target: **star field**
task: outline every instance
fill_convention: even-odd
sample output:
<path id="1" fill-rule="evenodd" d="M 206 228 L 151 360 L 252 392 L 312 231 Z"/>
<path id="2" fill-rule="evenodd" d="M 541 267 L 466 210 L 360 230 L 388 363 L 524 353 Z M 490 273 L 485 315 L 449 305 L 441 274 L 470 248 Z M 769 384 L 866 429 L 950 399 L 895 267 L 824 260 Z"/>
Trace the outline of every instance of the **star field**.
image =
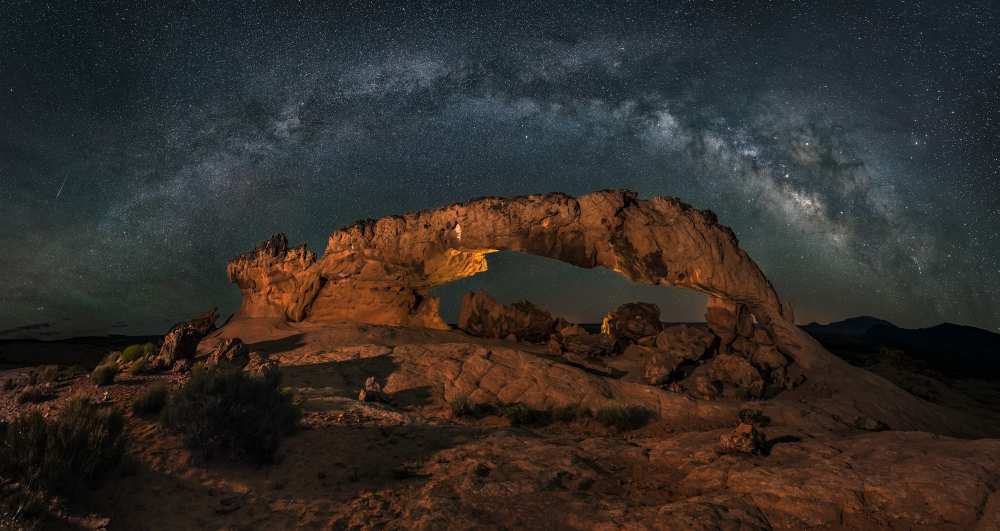
<path id="1" fill-rule="evenodd" d="M 576 194 L 604 188 L 631 188 L 643 195 L 672 195 L 718 214 L 795 309 L 801 323 L 870 313 L 908 327 L 948 321 L 1000 329 L 1000 36 L 1000 9 L 987 3 L 679 3 L 651 7 L 604 3 L 471 5 L 460 3 L 193 2 L 183 6 L 8 1 L 0 25 L 0 228 L 0 301 L 0 330 L 33 325 L 42 333 L 150 333 L 214 305 L 232 312 L 240 295 L 225 279 L 225 261 L 279 230 L 321 252 L 328 232 L 355 220 L 432 207 L 479 196 L 561 191 Z M 528 257 L 503 255 L 486 274 L 441 289 L 447 318 L 461 291 L 481 286 L 505 299 L 528 298 L 572 319 L 595 320 L 614 304 L 642 298 L 658 301 L 668 320 L 698 320 L 703 300 L 687 292 L 630 286 L 609 275 Z"/>

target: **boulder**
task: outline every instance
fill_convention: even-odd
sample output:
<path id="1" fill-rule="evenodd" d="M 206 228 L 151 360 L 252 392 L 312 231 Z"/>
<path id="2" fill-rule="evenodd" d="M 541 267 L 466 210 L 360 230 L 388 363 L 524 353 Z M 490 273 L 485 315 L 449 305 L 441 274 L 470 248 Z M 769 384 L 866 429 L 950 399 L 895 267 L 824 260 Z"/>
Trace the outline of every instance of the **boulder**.
<path id="1" fill-rule="evenodd" d="M 228 338 L 219 343 L 217 347 L 210 353 L 205 363 L 208 366 L 214 366 L 225 365 L 239 368 L 243 368 L 247 364 L 249 352 L 243 342 L 238 338 Z"/>
<path id="2" fill-rule="evenodd" d="M 657 336 L 653 335 L 649 335 L 651 336 L 646 336 L 638 338 L 635 342 L 635 344 L 647 347 L 654 347 L 656 344 L 656 340 Z"/>
<path id="3" fill-rule="evenodd" d="M 182 328 L 178 328 L 172 330 L 166 334 L 162 345 L 157 356 L 154 361 L 154 365 L 160 369 L 168 369 L 172 367 L 176 361 L 183 359 L 189 359 L 194 356 L 198 344 L 203 336 L 192 329 Z"/>
<path id="4" fill-rule="evenodd" d="M 585 328 L 577 324 L 569 324 L 565 326 L 559 327 L 558 332 L 559 336 L 566 337 L 576 335 L 586 334 L 588 333 Z"/>
<path id="5" fill-rule="evenodd" d="M 217 318 L 216 310 L 214 309 L 189 321 L 174 325 L 164 337 L 164 341 L 152 363 L 153 368 L 159 370 L 171 369 L 178 360 L 189 360 L 194 357 L 197 346 L 201 339 L 215 329 L 214 323 Z"/>
<path id="6" fill-rule="evenodd" d="M 760 345 L 773 345 L 773 340 L 770 333 L 767 329 L 759 325 L 754 328 L 754 330 L 752 338 L 754 343 Z"/>
<path id="7" fill-rule="evenodd" d="M 193 366 L 192 358 L 183 358 L 175 361 L 175 362 L 170 369 L 170 372 L 175 373 L 184 373 L 190 371 Z"/>
<path id="8" fill-rule="evenodd" d="M 644 337 L 655 336 L 662 330 L 663 326 L 660 320 L 660 310 L 656 304 L 637 302 L 622 305 L 605 316 L 602 321 L 602 334 L 607 335 L 617 342 L 635 342 Z"/>
<path id="9" fill-rule="evenodd" d="M 733 354 L 748 358 L 750 357 L 756 346 L 754 342 L 748 338 L 740 336 L 737 336 L 724 350 L 724 352 Z"/>
<path id="10" fill-rule="evenodd" d="M 789 364 L 786 357 L 772 345 L 756 345 L 750 359 L 755 366 L 768 371 L 784 367 Z"/>
<path id="11" fill-rule="evenodd" d="M 580 356 L 586 357 L 605 356 L 609 355 L 613 352 L 615 345 L 613 340 L 608 336 L 601 334 L 594 334 L 584 333 L 568 336 L 562 338 L 561 343 L 562 350 L 574 353 Z"/>
<path id="12" fill-rule="evenodd" d="M 656 337 L 655 345 L 659 350 L 669 353 L 673 356 L 682 360 L 696 361 L 702 358 L 714 343 L 715 337 L 710 330 L 700 326 L 690 325 L 675 325 L 664 328 Z"/>
<path id="13" fill-rule="evenodd" d="M 550 337 L 546 345 L 548 350 L 550 353 L 558 356 L 564 353 L 562 341 L 558 335 L 554 334 L 550 336 Z"/>
<path id="14" fill-rule="evenodd" d="M 716 336 L 720 337 L 723 345 L 728 345 L 736 338 L 736 323 L 738 310 L 736 304 L 719 297 L 710 296 L 707 303 L 705 316 L 707 325 Z"/>
<path id="15" fill-rule="evenodd" d="M 746 305 L 737 303 L 715 296 L 710 296 L 706 308 L 706 322 L 714 334 L 720 337 L 723 346 L 728 345 L 738 337 L 753 338 L 755 331 L 755 325 L 751 310 Z"/>
<path id="16" fill-rule="evenodd" d="M 712 400 L 720 396 L 723 390 L 721 382 L 705 376 L 696 376 L 693 380 L 693 391 L 695 395 L 703 399 Z"/>
<path id="17" fill-rule="evenodd" d="M 747 360 L 738 356 L 727 354 L 721 354 L 712 359 L 709 365 L 709 371 L 710 377 L 727 385 L 746 390 L 751 397 L 762 397 L 766 382 L 756 368 Z"/>
<path id="18" fill-rule="evenodd" d="M 482 291 L 468 293 L 463 297 L 458 322 L 459 328 L 471 335 L 492 338 L 510 338 L 515 341 L 541 342 L 546 341 L 555 328 L 556 320 L 550 313 L 526 301 L 519 302 L 512 305 L 503 305 Z"/>
<path id="19" fill-rule="evenodd" d="M 741 422 L 733 431 L 722 435 L 720 438 L 720 442 L 717 452 L 721 454 L 731 454 L 764 455 L 767 453 L 767 443 L 765 434 L 756 428 L 754 423 Z"/>
<path id="20" fill-rule="evenodd" d="M 203 337 L 216 330 L 215 324 L 218 318 L 217 307 L 190 320 L 185 322 L 176 324 L 174 328 L 182 327 L 190 329 Z"/>
<path id="21" fill-rule="evenodd" d="M 663 385 L 668 383 L 672 380 L 685 360 L 671 353 L 655 350 L 653 354 L 645 359 L 643 366 L 643 378 L 645 382 L 651 385 Z M 633 345 L 630 349 L 637 346 Z"/>
<path id="22" fill-rule="evenodd" d="M 265 353 L 257 351 L 249 352 L 247 362 L 243 369 L 245 371 L 254 376 L 261 377 L 265 375 L 268 372 L 277 368 L 277 363 L 269 358 Z"/>

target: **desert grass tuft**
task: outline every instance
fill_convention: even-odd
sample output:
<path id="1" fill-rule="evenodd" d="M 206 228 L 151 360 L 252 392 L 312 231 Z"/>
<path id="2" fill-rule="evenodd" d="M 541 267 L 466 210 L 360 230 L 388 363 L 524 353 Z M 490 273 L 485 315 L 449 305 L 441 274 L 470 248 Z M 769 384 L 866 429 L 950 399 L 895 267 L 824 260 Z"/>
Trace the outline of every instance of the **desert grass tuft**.
<path id="1" fill-rule="evenodd" d="M 544 424 L 552 421 L 550 412 L 531 408 L 522 403 L 515 403 L 513 404 L 503 404 L 499 406 L 500 413 L 511 422 L 512 425 L 527 425 Z"/>
<path id="2" fill-rule="evenodd" d="M 606 426 L 615 428 L 622 431 L 634 430 L 646 425 L 653 417 L 652 412 L 644 408 L 636 406 L 625 406 L 617 404 L 613 404 L 600 408 L 596 413 L 595 417 L 597 421 Z"/>
<path id="3" fill-rule="evenodd" d="M 135 414 L 140 416 L 149 417 L 159 414 L 165 406 L 169 397 L 169 386 L 164 382 L 156 382 L 136 397 L 132 403 L 132 409 Z"/>
<path id="4" fill-rule="evenodd" d="M 105 364 L 97 366 L 91 374 L 91 379 L 96 386 L 106 386 L 112 384 L 119 371 L 117 365 Z"/>

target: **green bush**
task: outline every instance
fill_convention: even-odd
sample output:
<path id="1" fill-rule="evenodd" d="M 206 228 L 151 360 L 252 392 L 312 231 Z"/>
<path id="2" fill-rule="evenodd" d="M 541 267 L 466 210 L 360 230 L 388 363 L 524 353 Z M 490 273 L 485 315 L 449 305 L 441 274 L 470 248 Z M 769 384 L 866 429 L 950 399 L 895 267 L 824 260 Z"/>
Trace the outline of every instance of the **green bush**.
<path id="1" fill-rule="evenodd" d="M 177 391 L 171 395 L 164 410 L 163 420 L 168 427 L 180 433 L 186 445 L 191 449 L 201 451 L 207 458 L 219 450 L 237 458 L 253 462 L 270 462 L 283 437 L 295 430 L 302 414 L 289 395 L 280 391 L 280 373 L 271 370 L 261 378 L 254 378 L 241 371 L 230 368 L 207 368 L 193 371 L 191 378 Z"/>
<path id="2" fill-rule="evenodd" d="M 131 363 L 140 358 L 152 355 L 155 351 L 155 345 L 151 343 L 146 343 L 142 344 L 134 344 L 127 347 L 121 352 L 120 359 L 126 363 Z"/>
<path id="3" fill-rule="evenodd" d="M 145 374 L 156 372 L 152 363 L 149 358 L 142 358 L 140 361 L 132 363 L 123 369 L 123 372 L 130 375 Z"/>
<path id="4" fill-rule="evenodd" d="M 551 420 L 549 412 L 545 411 L 535 410 L 519 402 L 514 404 L 505 404 L 500 406 L 500 413 L 509 420 L 512 425 L 527 425 L 547 423 Z"/>
<path id="5" fill-rule="evenodd" d="M 119 411 L 102 411 L 88 399 L 78 398 L 68 402 L 55 420 L 46 419 L 37 411 L 20 416 L 5 427 L 0 443 L 0 475 L 22 483 L 31 488 L 62 495 L 73 494 L 86 484 L 98 479 L 120 463 L 125 447 L 124 418 Z"/>
<path id="6" fill-rule="evenodd" d="M 652 417 L 652 413 L 647 409 L 635 406 L 610 405 L 599 409 L 596 413 L 596 419 L 605 426 L 617 428 L 618 430 L 625 431 L 639 428 L 647 424 Z"/>
<path id="7" fill-rule="evenodd" d="M 104 386 L 112 384 L 118 372 L 118 368 L 114 365 L 106 364 L 105 365 L 101 365 L 94 369 L 91 375 L 91 379 L 97 386 Z"/>
<path id="8" fill-rule="evenodd" d="M 152 416 L 161 412 L 167 402 L 169 395 L 169 388 L 165 382 L 157 382 L 136 397 L 132 404 L 132 408 L 134 413 L 140 416 Z"/>

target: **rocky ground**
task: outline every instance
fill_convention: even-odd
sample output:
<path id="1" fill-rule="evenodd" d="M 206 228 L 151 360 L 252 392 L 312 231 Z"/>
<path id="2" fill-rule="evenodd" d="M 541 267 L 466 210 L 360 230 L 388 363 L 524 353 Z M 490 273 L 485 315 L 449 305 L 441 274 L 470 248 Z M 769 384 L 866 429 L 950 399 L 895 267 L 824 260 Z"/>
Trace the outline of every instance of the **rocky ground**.
<path id="1" fill-rule="evenodd" d="M 711 400 L 690 385 L 697 374 L 686 375 L 679 385 L 649 385 L 641 349 L 601 359 L 555 353 L 552 344 L 474 337 L 462 332 L 351 324 L 319 326 L 243 318 L 209 335 L 198 346 L 199 358 L 208 358 L 227 338 L 240 338 L 248 350 L 268 354 L 305 408 L 302 430 L 284 441 L 275 464 L 261 467 L 197 458 L 156 422 L 129 417 L 131 453 L 135 462 L 129 473 L 103 482 L 80 506 L 110 518 L 110 529 L 446 528 L 826 529 L 1000 529 L 1000 419 L 978 410 L 971 414 L 917 398 L 874 374 L 838 362 L 807 371 L 805 380 L 766 399 L 723 390 Z M 34 407 L 53 414 L 70 395 L 83 394 L 126 410 L 132 397 L 155 380 L 177 385 L 187 377 L 183 372 L 121 377 L 114 384 L 98 388 L 82 372 L 64 368 L 52 379 L 52 400 L 19 405 L 14 389 L 1 392 L 4 419 Z M 636 429 L 621 429 L 588 415 L 575 414 L 519 425 L 493 410 L 457 416 L 453 406 L 462 399 L 474 403 L 515 403 L 554 411 L 568 403 L 593 412 L 607 407 L 638 408 L 651 414 L 648 424 Z M 387 402 L 357 401 L 358 393 L 372 377 Z M 28 378 L 26 368 L 0 373 L 0 380 Z"/>

